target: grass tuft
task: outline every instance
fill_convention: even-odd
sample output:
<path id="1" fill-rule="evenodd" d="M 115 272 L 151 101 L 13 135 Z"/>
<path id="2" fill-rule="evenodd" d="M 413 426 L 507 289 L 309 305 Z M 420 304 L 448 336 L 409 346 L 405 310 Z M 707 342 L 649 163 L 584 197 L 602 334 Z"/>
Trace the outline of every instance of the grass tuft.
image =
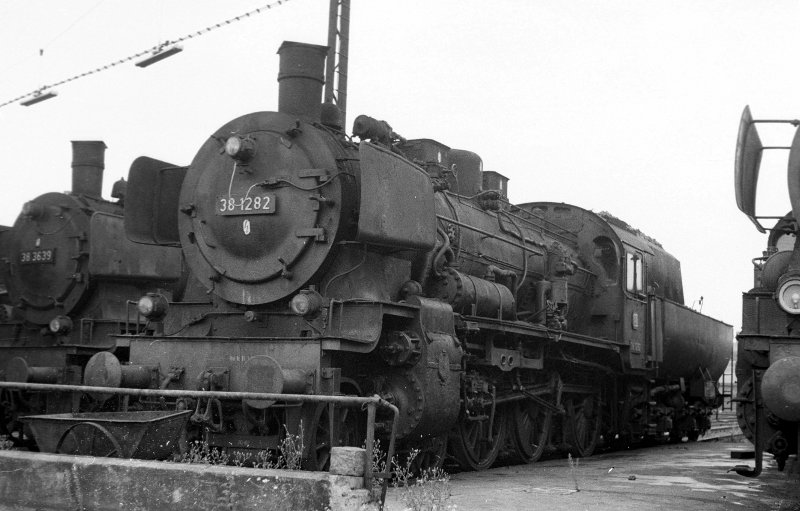
<path id="1" fill-rule="evenodd" d="M 402 488 L 401 499 L 406 506 L 413 511 L 449 511 L 456 508 L 450 503 L 451 491 L 450 475 L 441 468 L 425 469 L 416 477 L 414 473 L 413 462 L 420 453 L 419 449 L 412 449 L 404 464 L 400 464 L 396 459 L 392 459 L 395 477 L 393 484 L 395 488 Z"/>
<path id="2" fill-rule="evenodd" d="M 13 450 L 15 444 L 14 443 L 9 436 L 4 435 L 0 435 L 0 450 Z"/>
<path id="3" fill-rule="evenodd" d="M 579 487 L 577 474 L 577 470 L 579 463 L 579 458 L 573 458 L 571 454 L 568 453 L 568 462 L 570 469 L 570 474 L 573 481 L 575 491 L 578 492 L 580 491 Z"/>

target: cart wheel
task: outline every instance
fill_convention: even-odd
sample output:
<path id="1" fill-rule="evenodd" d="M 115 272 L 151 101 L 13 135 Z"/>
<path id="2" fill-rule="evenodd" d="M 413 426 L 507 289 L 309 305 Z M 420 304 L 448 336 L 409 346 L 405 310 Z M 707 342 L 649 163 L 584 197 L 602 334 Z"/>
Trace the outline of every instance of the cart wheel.
<path id="1" fill-rule="evenodd" d="M 61 436 L 55 449 L 56 453 L 75 455 L 84 455 L 102 457 L 122 457 L 122 449 L 116 438 L 103 426 L 94 422 L 82 422 L 70 426 Z"/>

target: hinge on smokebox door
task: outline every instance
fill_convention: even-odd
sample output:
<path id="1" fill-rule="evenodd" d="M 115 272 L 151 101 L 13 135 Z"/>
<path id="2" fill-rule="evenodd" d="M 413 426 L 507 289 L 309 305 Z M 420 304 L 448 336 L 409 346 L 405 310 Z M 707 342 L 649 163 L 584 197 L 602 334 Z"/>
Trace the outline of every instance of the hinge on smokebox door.
<path id="1" fill-rule="evenodd" d="M 325 229 L 321 227 L 312 228 L 300 229 L 295 232 L 297 237 L 312 237 L 318 242 L 326 242 L 327 240 Z"/>
<path id="2" fill-rule="evenodd" d="M 324 183 L 330 180 L 330 172 L 325 169 L 305 169 L 298 171 L 297 175 L 301 178 L 316 178 L 319 184 Z"/>

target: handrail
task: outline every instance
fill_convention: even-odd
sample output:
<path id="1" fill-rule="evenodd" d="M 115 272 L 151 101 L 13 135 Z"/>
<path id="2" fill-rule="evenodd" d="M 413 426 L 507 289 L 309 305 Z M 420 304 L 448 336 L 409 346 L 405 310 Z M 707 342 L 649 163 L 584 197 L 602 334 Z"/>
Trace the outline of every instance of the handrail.
<path id="1" fill-rule="evenodd" d="M 324 403 L 367 407 L 367 434 L 366 441 L 364 485 L 367 490 L 371 490 L 373 477 L 383 479 L 381 499 L 385 498 L 388 481 L 391 475 L 391 460 L 394 455 L 395 444 L 399 415 L 399 408 L 376 395 L 368 397 L 337 395 L 301 394 L 287 394 L 248 392 L 144 389 L 88 386 L 84 385 L 45 384 L 14 382 L 0 382 L 0 388 L 36 391 L 85 392 L 134 396 L 213 398 L 235 400 L 262 400 Z M 372 453 L 374 444 L 375 412 L 378 406 L 391 410 L 393 414 L 392 426 L 385 470 L 380 472 L 373 472 Z"/>

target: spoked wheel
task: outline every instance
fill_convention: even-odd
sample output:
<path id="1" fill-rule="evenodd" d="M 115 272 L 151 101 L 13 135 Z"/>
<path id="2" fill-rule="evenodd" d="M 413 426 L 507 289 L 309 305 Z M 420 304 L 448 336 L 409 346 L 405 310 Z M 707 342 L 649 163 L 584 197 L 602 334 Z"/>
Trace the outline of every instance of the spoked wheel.
<path id="1" fill-rule="evenodd" d="M 320 471 L 327 471 L 330 465 L 331 447 L 336 446 L 361 446 L 364 441 L 365 426 L 359 415 L 358 409 L 350 407 L 334 407 L 334 419 L 331 424 L 329 408 L 328 404 L 320 404 L 317 408 L 314 421 L 312 427 L 311 444 L 305 465 L 311 470 Z M 333 432 L 330 428 L 333 424 Z"/>
<path id="2" fill-rule="evenodd" d="M 449 442 L 452 453 L 462 467 L 466 469 L 481 470 L 490 468 L 498 456 L 505 441 L 507 421 L 502 409 L 498 409 L 494 416 L 495 420 L 491 421 L 489 415 L 484 418 L 470 420 L 470 418 L 462 416 L 458 424 L 450 434 Z"/>
<path id="3" fill-rule="evenodd" d="M 410 444 L 410 450 L 417 449 L 419 452 L 412 462 L 410 467 L 413 475 L 418 477 L 427 471 L 439 469 L 443 466 L 446 456 L 448 441 L 448 434 L 446 433 L 441 435 L 427 438 Z"/>
<path id="4" fill-rule="evenodd" d="M 565 421 L 567 421 L 566 428 L 567 440 L 570 445 L 570 452 L 577 457 L 586 457 L 591 456 L 597 445 L 600 433 L 602 416 L 598 404 L 598 399 L 595 395 L 586 397 L 569 399 L 565 402 L 566 414 Z"/>
<path id="5" fill-rule="evenodd" d="M 117 439 L 103 425 L 93 422 L 82 422 L 70 426 L 61 436 L 57 444 L 55 451 L 62 454 L 95 456 L 100 457 L 119 457 L 123 455 L 122 449 Z"/>
<path id="6" fill-rule="evenodd" d="M 546 410 L 541 406 L 529 401 L 519 401 L 509 406 L 511 424 L 508 428 L 516 456 L 525 463 L 533 463 L 540 458 L 548 444 L 552 422 L 552 410 Z"/>

